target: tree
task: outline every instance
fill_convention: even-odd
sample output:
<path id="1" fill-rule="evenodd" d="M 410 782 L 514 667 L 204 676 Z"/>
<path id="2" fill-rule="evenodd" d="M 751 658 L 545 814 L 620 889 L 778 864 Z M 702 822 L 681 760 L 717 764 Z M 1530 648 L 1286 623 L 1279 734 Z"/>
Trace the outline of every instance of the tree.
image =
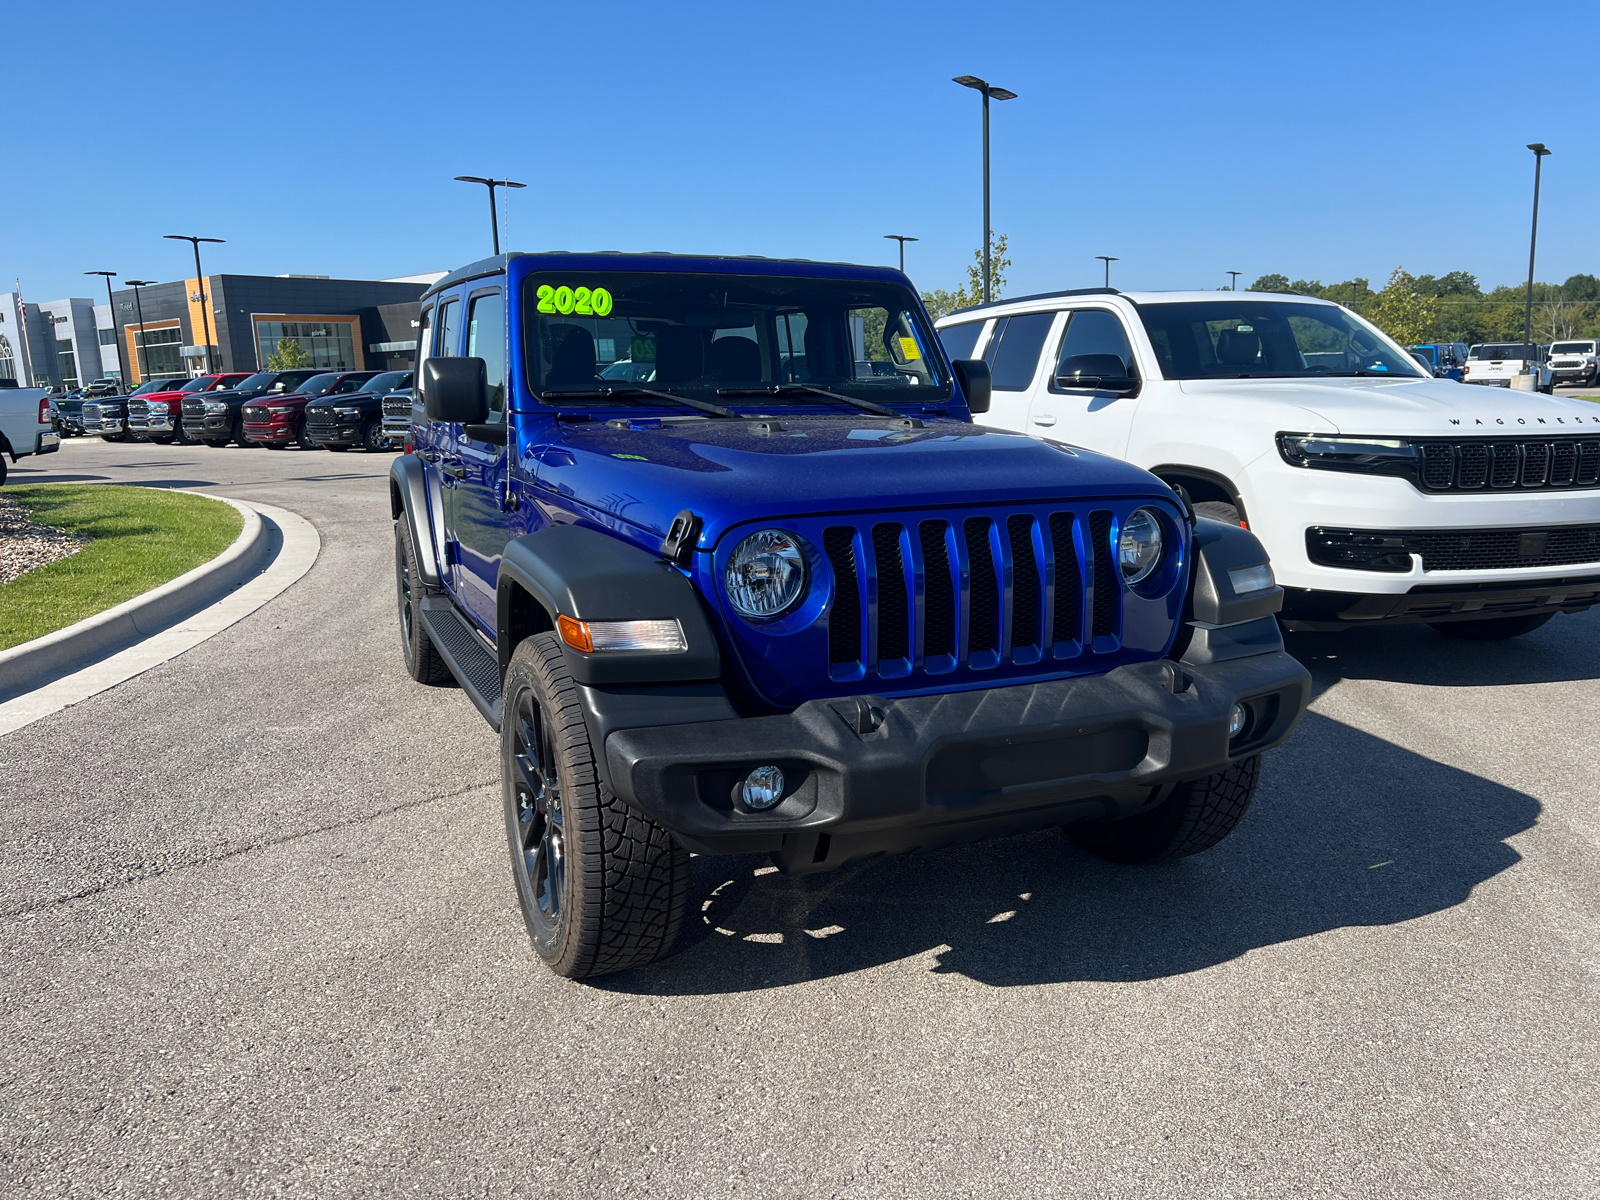
<path id="1" fill-rule="evenodd" d="M 953 293 L 943 289 L 922 293 L 922 299 L 935 319 L 962 308 L 983 302 L 982 275 L 982 247 L 974 251 L 974 264 L 968 267 L 968 282 L 965 287 Z M 990 288 L 992 300 L 1000 298 L 1005 282 L 1004 271 L 1013 261 L 1004 255 L 1009 241 L 1006 234 L 996 236 L 992 246 L 990 268 Z"/>
<path id="2" fill-rule="evenodd" d="M 1257 292 L 1266 292 L 1285 293 L 1294 291 L 1286 275 L 1273 273 L 1260 276 L 1247 290 Z"/>
<path id="3" fill-rule="evenodd" d="M 1397 267 L 1367 315 L 1381 329 L 1403 345 L 1411 345 L 1423 342 L 1429 335 L 1436 320 L 1436 305 L 1433 297 L 1420 295 L 1416 288 L 1416 280 L 1402 267 Z"/>
<path id="4" fill-rule="evenodd" d="M 958 297 L 962 294 L 943 289 L 936 289 L 932 291 L 922 292 L 921 297 L 931 316 L 936 320 L 948 315 L 963 305 Z"/>
<path id="5" fill-rule="evenodd" d="M 266 365 L 268 369 L 281 370 L 311 366 L 312 358 L 301 345 L 298 339 L 286 337 L 278 340 L 276 353 L 268 353 Z"/>

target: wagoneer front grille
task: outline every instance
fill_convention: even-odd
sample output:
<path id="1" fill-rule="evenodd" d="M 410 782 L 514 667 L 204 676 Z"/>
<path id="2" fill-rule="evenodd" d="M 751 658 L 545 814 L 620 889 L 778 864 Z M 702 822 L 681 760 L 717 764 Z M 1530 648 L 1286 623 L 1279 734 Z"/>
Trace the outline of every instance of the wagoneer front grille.
<path id="1" fill-rule="evenodd" d="M 1497 439 L 1419 442 L 1420 482 L 1426 492 L 1588 488 L 1600 484 L 1600 439 L 1590 438 L 1527 440 Z"/>
<path id="2" fill-rule="evenodd" d="M 1145 596 L 1124 588 L 1112 549 L 1120 521 L 1141 504 L 1136 500 L 1100 500 L 1079 505 L 1061 502 L 933 512 L 903 512 L 812 518 L 780 523 L 815 548 L 811 591 L 796 613 L 764 627 L 730 617 L 728 627 L 744 661 L 764 694 L 785 704 L 831 695 L 993 686 L 1050 676 L 1100 673 L 1123 663 L 1159 657 L 1172 641 L 1184 590 L 1177 571 L 1166 577 L 1170 588 Z M 720 595 L 726 556 L 741 538 L 737 531 L 723 538 L 703 580 Z M 1184 562 L 1186 529 L 1174 507 L 1169 513 L 1174 562 Z"/>

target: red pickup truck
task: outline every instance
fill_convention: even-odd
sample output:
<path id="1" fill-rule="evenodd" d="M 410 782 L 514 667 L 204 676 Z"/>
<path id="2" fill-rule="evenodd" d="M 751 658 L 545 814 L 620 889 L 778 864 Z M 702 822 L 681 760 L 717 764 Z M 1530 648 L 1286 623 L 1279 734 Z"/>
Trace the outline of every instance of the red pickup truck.
<path id="1" fill-rule="evenodd" d="M 321 449 L 320 444 L 308 437 L 305 427 L 304 411 L 307 404 L 317 398 L 354 392 L 380 372 L 374 371 L 325 372 L 306 380 L 295 393 L 251 402 L 242 409 L 242 432 L 254 444 L 271 449 L 283 449 L 292 441 L 305 450 Z"/>
<path id="2" fill-rule="evenodd" d="M 132 440 L 169 444 L 176 441 L 184 445 L 198 445 L 199 441 L 182 429 L 182 405 L 184 396 L 232 387 L 249 376 L 249 372 L 207 375 L 192 379 L 176 390 L 152 393 L 130 399 L 128 404 L 127 429 Z"/>

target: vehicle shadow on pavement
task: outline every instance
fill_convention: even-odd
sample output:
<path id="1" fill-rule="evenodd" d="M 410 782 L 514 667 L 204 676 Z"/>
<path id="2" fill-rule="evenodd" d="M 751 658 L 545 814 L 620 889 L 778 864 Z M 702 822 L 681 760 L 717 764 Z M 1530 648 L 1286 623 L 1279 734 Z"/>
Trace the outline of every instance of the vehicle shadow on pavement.
<path id="1" fill-rule="evenodd" d="M 850 865 L 828 874 L 794 877 L 766 872 L 763 857 L 694 858 L 684 928 L 675 955 L 647 968 L 595 981 L 601 988 L 639 994 L 725 993 L 838 976 L 915 956 L 933 954 L 937 972 L 957 973 L 994 986 L 1153 979 L 1205 969 L 1256 949 L 1345 927 L 1391 925 L 1452 907 L 1521 857 L 1506 840 L 1536 824 L 1542 806 L 1530 796 L 1425 757 L 1313 712 L 1286 746 L 1266 756 L 1262 789 L 1235 835 L 1207 853 L 1161 866 L 1125 868 L 1094 859 L 1056 831 Z"/>
<path id="2" fill-rule="evenodd" d="M 1531 634 L 1499 642 L 1471 642 L 1448 637 L 1421 625 L 1355 630 L 1342 633 L 1290 633 L 1285 636 L 1285 649 L 1312 671 L 1315 696 L 1342 679 L 1369 679 L 1426 686 L 1478 687 L 1600 679 L 1600 613 L 1591 612 L 1575 615 L 1561 615 Z"/>

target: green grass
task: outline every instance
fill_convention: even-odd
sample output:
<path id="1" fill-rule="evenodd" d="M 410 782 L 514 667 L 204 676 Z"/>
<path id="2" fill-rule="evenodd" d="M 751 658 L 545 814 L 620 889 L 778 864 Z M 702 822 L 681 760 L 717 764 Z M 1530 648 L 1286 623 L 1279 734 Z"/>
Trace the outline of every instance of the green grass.
<path id="1" fill-rule="evenodd" d="M 34 521 L 92 539 L 75 555 L 36 569 L 0 586 L 0 651 L 39 637 L 133 598 L 175 578 L 221 554 L 239 535 L 243 518 L 231 505 L 200 496 L 148 488 L 108 485 L 41 484 L 5 488 L 4 495 L 28 511 Z"/>

